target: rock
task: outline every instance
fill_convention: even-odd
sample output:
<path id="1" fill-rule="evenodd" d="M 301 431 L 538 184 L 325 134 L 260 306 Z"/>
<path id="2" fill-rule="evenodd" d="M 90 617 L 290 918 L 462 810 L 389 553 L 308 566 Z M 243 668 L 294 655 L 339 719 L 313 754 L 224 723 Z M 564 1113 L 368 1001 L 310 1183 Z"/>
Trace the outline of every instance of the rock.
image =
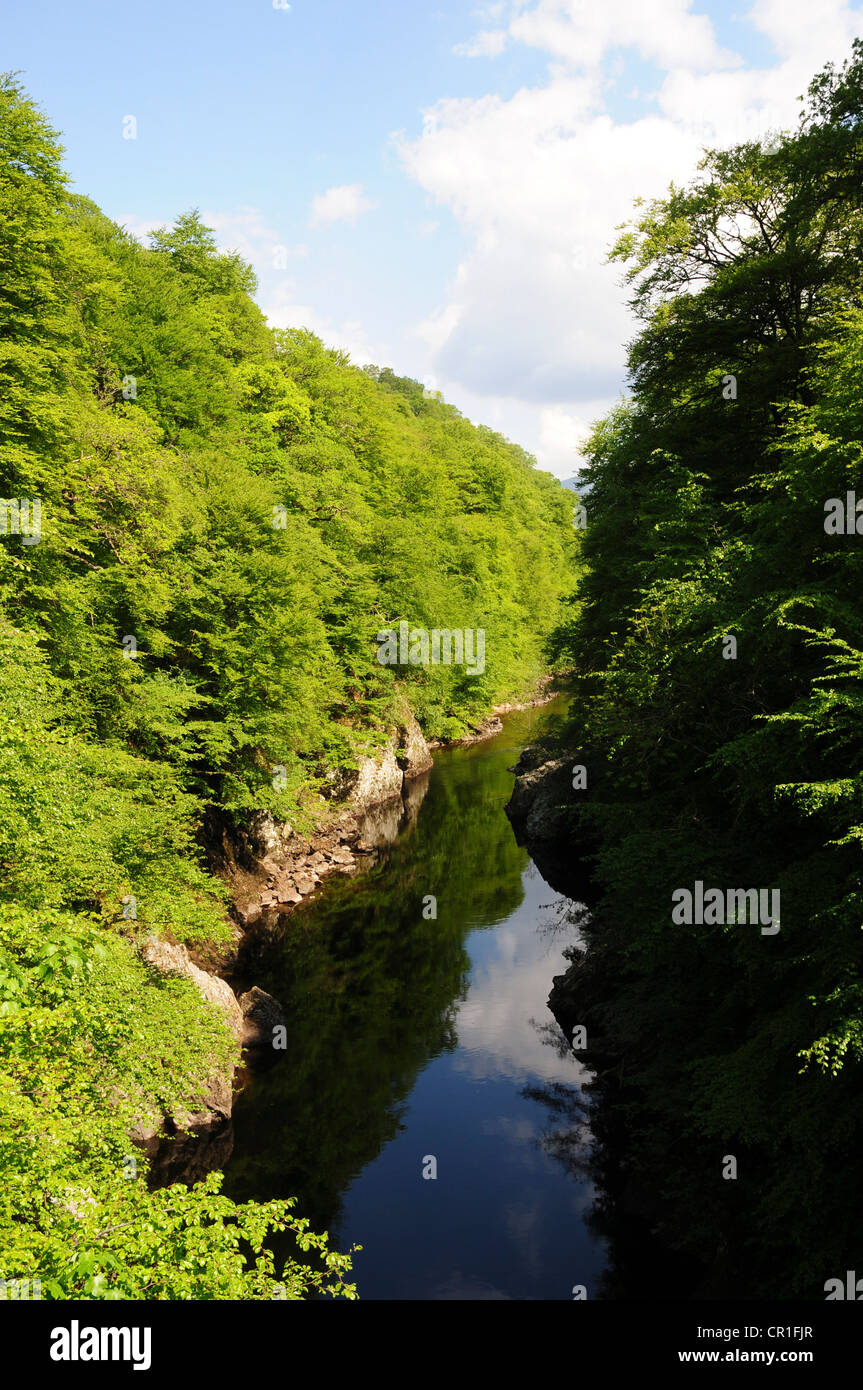
<path id="1" fill-rule="evenodd" d="M 369 807 L 401 796 L 404 774 L 397 761 L 395 753 L 391 746 L 380 751 L 378 756 L 361 758 L 350 796 L 351 806 L 361 812 Z"/>
<path id="2" fill-rule="evenodd" d="M 540 747 L 533 745 L 523 749 L 516 764 L 508 769 L 515 773 L 517 777 L 529 771 L 533 771 L 548 761 L 546 751 Z"/>
<path id="3" fill-rule="evenodd" d="M 505 809 L 515 829 L 527 839 L 555 839 L 564 827 L 567 805 L 571 805 L 571 786 L 569 772 L 570 758 L 561 758 L 545 762 L 531 770 L 518 774 L 511 798 Z"/>
<path id="4" fill-rule="evenodd" d="M 238 1003 L 244 1015 L 244 1046 L 272 1047 L 274 1028 L 287 1026 L 288 1018 L 283 1006 L 272 996 L 256 986 L 240 996 Z"/>
<path id="5" fill-rule="evenodd" d="M 247 928 L 255 924 L 261 920 L 262 912 L 260 904 L 253 903 L 245 906 L 236 905 L 236 914 L 243 927 Z"/>
<path id="6" fill-rule="evenodd" d="M 589 881 L 582 835 L 578 836 L 583 848 L 579 856 L 573 853 L 574 822 L 578 807 L 577 794 L 572 787 L 572 756 L 547 761 L 518 775 L 511 798 L 505 808 L 519 844 L 526 845 L 543 878 L 555 890 L 582 901 Z"/>
<path id="7" fill-rule="evenodd" d="M 216 1121 L 229 1119 L 232 1111 L 232 1092 L 231 1077 L 219 1072 L 215 1072 L 206 1079 L 199 1096 L 193 1103 L 196 1108 L 187 1110 L 177 1109 L 171 1113 L 170 1119 L 177 1130 L 188 1131 L 210 1127 Z"/>
<path id="8" fill-rule="evenodd" d="M 184 976 L 192 981 L 205 999 L 219 1009 L 238 1042 L 242 1039 L 244 1026 L 243 1013 L 235 996 L 227 982 L 202 970 L 192 962 L 185 945 L 168 943 L 150 936 L 142 948 L 142 958 L 153 968 L 164 974 L 175 974 Z M 196 1134 L 223 1129 L 231 1117 L 233 1069 L 214 1064 L 211 1073 L 202 1078 L 197 1088 L 183 1106 L 179 1106 L 165 1116 L 165 1127 L 168 1133 L 177 1132 Z M 141 1123 L 133 1128 L 129 1136 L 152 1157 L 162 1142 L 149 1124 Z"/>
<path id="9" fill-rule="evenodd" d="M 298 874 L 295 880 L 295 884 L 297 893 L 303 895 L 308 895 L 313 891 L 315 884 L 315 878 L 310 874 Z"/>
<path id="10" fill-rule="evenodd" d="M 150 1154 L 151 1162 L 147 1185 L 152 1189 L 168 1186 L 179 1181 L 190 1186 L 199 1181 L 210 1171 L 224 1168 L 231 1156 L 233 1145 L 233 1129 L 231 1120 L 222 1120 L 205 1128 L 187 1133 L 180 1131 L 162 1136 L 157 1142 L 154 1153 Z"/>
<path id="11" fill-rule="evenodd" d="M 408 710 L 404 718 L 403 727 L 399 730 L 400 738 L 400 746 L 397 750 L 397 761 L 406 778 L 411 779 L 429 771 L 433 765 L 433 759 L 431 751 L 419 725 L 412 713 Z"/>
<path id="12" fill-rule="evenodd" d="M 543 765 L 541 789 L 528 814 L 525 830 L 529 839 L 544 842 L 551 841 L 556 842 L 566 834 L 568 823 L 568 812 L 572 802 L 571 759 L 565 758 Z"/>
<path id="13" fill-rule="evenodd" d="M 227 982 L 200 969 L 191 962 L 186 945 L 179 944 L 175 945 L 149 937 L 142 948 L 142 958 L 161 973 L 171 973 L 183 975 L 192 980 L 205 999 L 219 1008 L 236 1038 L 240 1039 L 243 1027 L 243 1015 L 236 998 Z"/>
<path id="14" fill-rule="evenodd" d="M 135 1146 L 142 1149 L 149 1159 L 153 1159 L 158 1151 L 161 1140 L 161 1127 L 141 1122 L 136 1122 L 129 1131 L 129 1138 Z"/>
<path id="15" fill-rule="evenodd" d="M 293 835 L 292 827 L 286 823 L 276 821 L 268 810 L 254 813 L 250 820 L 247 833 L 249 843 L 256 856 L 270 864 L 275 864 L 284 857 Z"/>

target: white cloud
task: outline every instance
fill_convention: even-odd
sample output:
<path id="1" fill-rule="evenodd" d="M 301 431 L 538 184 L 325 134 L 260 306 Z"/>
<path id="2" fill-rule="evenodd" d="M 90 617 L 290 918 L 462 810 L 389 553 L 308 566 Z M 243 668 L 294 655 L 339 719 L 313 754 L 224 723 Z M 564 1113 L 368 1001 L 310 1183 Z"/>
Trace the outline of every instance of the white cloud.
<path id="1" fill-rule="evenodd" d="M 362 214 L 377 207 L 377 203 L 364 195 L 362 184 L 333 186 L 324 193 L 313 198 L 309 225 L 316 226 L 331 224 L 339 221 L 354 225 Z"/>
<path id="2" fill-rule="evenodd" d="M 635 48 L 643 59 L 663 65 L 707 70 L 719 66 L 734 66 L 741 61 L 738 56 L 718 46 L 709 17 L 692 12 L 693 0 L 605 0 L 600 5 L 578 0 L 542 0 L 528 11 L 521 2 L 513 5 L 513 16 L 507 29 L 481 32 L 472 40 L 458 46 L 457 50 L 471 57 L 501 52 L 508 38 L 544 50 L 553 58 L 582 69 L 597 68 L 609 52 L 621 48 Z"/>
<path id="3" fill-rule="evenodd" d="M 797 63 L 802 61 L 807 64 L 809 77 L 815 72 L 812 64 L 816 57 L 818 67 L 830 56 L 839 59 L 847 58 L 852 38 L 859 34 L 861 14 L 844 0 L 820 0 L 814 5 L 811 0 L 756 0 L 749 14 L 752 23 L 769 38 L 780 55 Z"/>
<path id="4" fill-rule="evenodd" d="M 474 39 L 454 46 L 453 52 L 459 56 L 474 57 L 496 57 L 502 53 L 507 43 L 507 30 L 485 30 L 476 35 Z"/>
<path id="5" fill-rule="evenodd" d="M 444 308 L 434 311 L 428 318 L 417 325 L 415 331 L 418 336 L 423 339 L 431 350 L 435 353 L 439 352 L 452 336 L 458 324 L 462 311 L 461 306 L 456 303 L 451 303 Z"/>
<path id="6" fill-rule="evenodd" d="M 590 432 L 590 415 L 578 415 L 562 406 L 555 405 L 541 408 L 539 415 L 539 438 L 545 466 L 562 478 L 572 478 L 583 467 L 579 450 Z"/>
<path id="7" fill-rule="evenodd" d="M 748 67 L 717 43 L 710 20 L 688 0 L 610 0 L 598 6 L 577 0 L 517 0 L 497 23 L 510 41 L 542 49 L 550 58 L 547 81 L 506 98 L 444 99 L 424 112 L 421 135 L 395 139 L 402 166 L 436 203 L 450 209 L 468 237 L 468 249 L 439 302 L 414 329 L 429 351 L 428 366 L 457 405 L 535 451 L 541 465 L 565 477 L 578 471 L 572 453 L 589 422 L 613 404 L 624 384 L 625 345 L 636 332 L 621 283 L 622 266 L 604 264 L 617 225 L 631 218 L 635 197 L 662 197 L 670 181 L 685 183 L 694 173 L 702 144 L 726 143 L 797 124 L 798 96 L 828 59 L 843 60 L 860 25 L 860 12 L 840 0 L 756 0 L 749 20 L 776 47 L 776 64 L 764 70 Z M 655 108 L 628 122 L 614 121 L 607 107 L 610 60 L 627 46 L 656 67 Z"/>
<path id="8" fill-rule="evenodd" d="M 279 328 L 304 327 L 317 334 L 327 347 L 333 347 L 349 353 L 353 363 L 358 366 L 369 364 L 386 365 L 392 362 L 392 354 L 385 343 L 371 339 L 360 321 L 352 319 L 334 321 L 311 305 L 299 301 L 296 283 L 290 279 L 276 284 L 269 295 L 259 295 L 262 309 L 271 326 Z"/>

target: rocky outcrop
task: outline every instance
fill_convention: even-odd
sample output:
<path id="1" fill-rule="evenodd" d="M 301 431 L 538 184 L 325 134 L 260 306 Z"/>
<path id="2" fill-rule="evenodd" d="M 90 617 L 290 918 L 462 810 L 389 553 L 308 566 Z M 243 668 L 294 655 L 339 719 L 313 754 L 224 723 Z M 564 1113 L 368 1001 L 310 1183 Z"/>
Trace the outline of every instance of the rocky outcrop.
<path id="1" fill-rule="evenodd" d="M 404 717 L 403 726 L 398 730 L 399 742 L 396 748 L 397 761 L 404 774 L 405 779 L 410 780 L 429 772 L 434 764 L 431 749 L 417 721 L 410 711 Z"/>
<path id="2" fill-rule="evenodd" d="M 323 879 L 335 872 L 352 872 L 381 846 L 391 843 L 415 816 L 427 786 L 427 774 L 433 763 L 430 749 L 414 716 L 407 711 L 384 745 L 371 754 L 359 758 L 357 768 L 343 770 L 329 778 L 328 795 L 348 801 L 340 815 L 308 838 L 275 821 L 269 812 L 259 812 L 232 845 L 222 834 L 221 869 L 231 885 L 235 917 L 243 929 L 264 926 L 311 895 Z"/>
<path id="3" fill-rule="evenodd" d="M 512 795 L 505 808 L 519 844 L 525 845 L 544 878 L 552 887 L 568 896 L 580 898 L 583 870 L 573 856 L 573 795 L 570 758 L 550 758 L 542 748 L 530 747 L 524 750 L 512 770 L 517 775 Z"/>
<path id="4" fill-rule="evenodd" d="M 223 1167 L 231 1155 L 233 1145 L 232 1102 L 238 1083 L 234 1068 L 215 1064 L 202 1080 L 197 1091 L 184 1105 L 160 1116 L 152 1113 L 145 1116 L 128 1132 L 132 1143 L 145 1152 L 150 1162 L 148 1181 L 151 1187 L 164 1186 L 179 1180 L 191 1184 L 215 1168 Z M 161 974 L 175 974 L 190 979 L 209 1003 L 217 1008 L 247 1055 L 266 1053 L 267 1064 L 284 1054 L 273 1049 L 274 1027 L 287 1025 L 287 1016 L 278 1001 L 259 987 L 253 987 L 237 999 L 228 982 L 199 968 L 191 959 L 186 946 L 149 937 L 142 948 L 142 958 Z M 239 1085 L 254 1068 L 248 1058 Z"/>
<path id="5" fill-rule="evenodd" d="M 191 961 L 187 947 L 182 944 L 174 944 L 151 937 L 146 941 L 142 950 L 142 959 L 163 974 L 177 974 L 189 978 L 208 1001 L 220 1010 L 226 1022 L 238 1041 L 242 1040 L 243 1026 L 243 1013 L 233 991 L 225 980 L 202 970 Z M 226 1114 L 230 1114 L 230 1102 L 228 1098 Z M 213 1094 L 222 1095 L 218 1086 Z"/>
<path id="6" fill-rule="evenodd" d="M 433 764 L 431 749 L 411 711 L 405 710 L 398 726 L 391 731 L 385 743 L 371 754 L 360 758 L 358 768 L 344 774 L 349 805 L 356 813 L 363 813 L 373 806 L 380 805 L 403 795 L 406 782 L 430 770 Z"/>
<path id="7" fill-rule="evenodd" d="M 211 1068 L 185 1103 L 161 1115 L 151 1113 L 143 1116 L 129 1131 L 130 1141 L 145 1153 L 150 1161 L 148 1180 L 152 1187 L 164 1186 L 181 1178 L 186 1182 L 195 1181 L 212 1169 L 223 1165 L 230 1156 L 233 1140 L 231 1121 L 233 1093 L 233 1066 L 225 1066 L 214 1060 Z M 243 1040 L 244 1014 L 227 981 L 201 969 L 191 959 L 186 946 L 149 937 L 141 951 L 143 960 L 161 974 L 175 974 L 191 980 L 207 1002 L 218 1010 L 237 1041 Z"/>
<path id="8" fill-rule="evenodd" d="M 238 1002 L 244 1018 L 243 1041 L 245 1047 L 262 1049 L 267 1048 L 272 1049 L 275 1029 L 287 1027 L 288 1018 L 281 1004 L 271 995 L 254 985 L 250 990 L 240 995 Z"/>
<path id="9" fill-rule="evenodd" d="M 549 846 L 557 844 L 566 837 L 569 810 L 572 805 L 570 758 L 547 759 L 541 749 L 527 748 L 513 769 L 516 775 L 516 783 L 511 797 L 505 808 L 518 837 L 529 845 L 539 842 Z"/>
<path id="10" fill-rule="evenodd" d="M 245 833 L 239 836 L 236 851 L 223 865 L 223 871 L 231 886 L 235 915 L 241 926 L 247 929 L 299 903 L 312 894 L 323 879 L 334 872 L 351 872 L 357 863 L 354 848 L 361 836 L 361 823 L 351 811 L 344 811 L 336 821 L 310 837 L 298 834 L 287 824 L 276 822 L 269 812 L 258 813 Z"/>
<path id="11" fill-rule="evenodd" d="M 394 748 L 388 745 L 371 756 L 361 758 L 349 796 L 349 802 L 352 808 L 361 812 L 372 806 L 400 797 L 405 775 L 397 760 Z"/>

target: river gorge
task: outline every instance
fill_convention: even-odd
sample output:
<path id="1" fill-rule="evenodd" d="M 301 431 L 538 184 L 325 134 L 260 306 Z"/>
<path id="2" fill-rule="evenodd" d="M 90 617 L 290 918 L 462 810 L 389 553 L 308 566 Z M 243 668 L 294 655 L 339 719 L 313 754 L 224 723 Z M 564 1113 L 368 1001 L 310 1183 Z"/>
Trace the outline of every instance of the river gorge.
<path id="1" fill-rule="evenodd" d="M 279 1061 L 252 1076 L 235 1102 L 233 1154 L 226 1166 L 226 1191 L 237 1200 L 292 1196 L 315 1230 L 328 1229 L 337 1249 L 362 1244 L 353 1266 L 363 1299 L 568 1299 L 593 1293 L 606 1261 L 603 1242 L 586 1223 L 594 1192 L 582 1170 L 590 1144 L 581 1088 L 587 1077 L 546 1005 L 553 977 L 567 966 L 562 951 L 576 939 L 567 899 L 550 888 L 514 835 L 504 809 L 514 783 L 511 768 L 523 748 L 560 713 L 563 701 L 506 716 L 502 734 L 472 746 L 437 751 L 433 771 L 412 782 L 407 824 L 397 836 L 380 807 L 374 860 L 363 873 L 329 879 L 310 901 L 284 915 L 255 944 L 254 981 L 281 1002 L 287 1017 L 287 1046 Z"/>

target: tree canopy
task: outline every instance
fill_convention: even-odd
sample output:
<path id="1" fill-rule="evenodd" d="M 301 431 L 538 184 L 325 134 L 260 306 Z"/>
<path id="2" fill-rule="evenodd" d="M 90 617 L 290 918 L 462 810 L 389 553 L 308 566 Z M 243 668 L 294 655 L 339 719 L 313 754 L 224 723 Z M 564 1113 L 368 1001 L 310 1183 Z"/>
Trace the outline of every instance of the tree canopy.
<path id="1" fill-rule="evenodd" d="M 831 500 L 863 495 L 861 398 L 863 209 L 863 43 L 856 41 L 850 61 L 815 78 L 797 128 L 772 141 L 707 152 L 690 185 L 638 210 L 610 253 L 626 266 L 640 327 L 629 353 L 631 395 L 592 433 L 583 478 L 589 490 L 584 576 L 552 646 L 580 668 L 582 702 L 568 739 L 588 769 L 588 791 L 574 811 L 577 841 L 593 845 L 600 898 L 585 959 L 572 967 L 573 988 L 607 1048 L 625 1059 L 632 1166 L 641 1157 L 667 1203 L 669 1238 L 678 1249 L 700 1253 L 727 1238 L 729 1221 L 747 1232 L 749 1263 L 735 1244 L 750 1295 L 819 1296 L 825 1278 L 852 1265 L 860 1225 L 839 1215 L 837 1183 L 861 1131 L 863 747 L 859 714 L 863 692 L 862 535 L 830 530 Z M 781 890 L 781 930 L 773 937 L 738 922 L 713 927 L 672 922 L 671 894 L 700 882 Z M 746 1181 L 720 1182 L 722 1154 L 737 1154 Z M 681 1127 L 694 1147 L 677 1148 Z"/>

